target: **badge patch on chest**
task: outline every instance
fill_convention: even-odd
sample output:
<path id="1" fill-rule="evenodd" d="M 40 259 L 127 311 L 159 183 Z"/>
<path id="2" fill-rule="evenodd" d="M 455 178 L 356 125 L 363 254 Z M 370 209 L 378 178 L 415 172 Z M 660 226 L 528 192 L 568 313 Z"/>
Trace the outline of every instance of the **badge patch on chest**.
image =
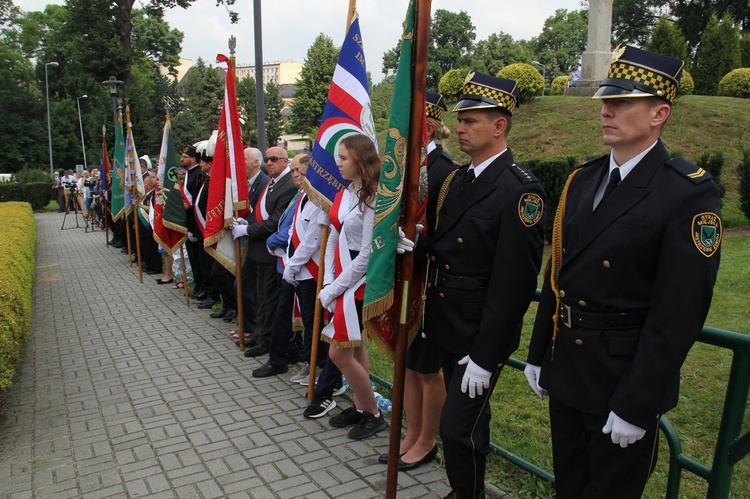
<path id="1" fill-rule="evenodd" d="M 704 256 L 709 257 L 713 256 L 719 249 L 722 236 L 722 223 L 720 218 L 717 214 L 710 212 L 697 214 L 693 219 L 692 228 L 692 238 L 696 247 Z"/>
<path id="2" fill-rule="evenodd" d="M 542 218 L 544 206 L 543 205 L 543 200 L 537 193 L 525 193 L 520 198 L 518 209 L 519 218 L 526 227 L 532 227 Z"/>

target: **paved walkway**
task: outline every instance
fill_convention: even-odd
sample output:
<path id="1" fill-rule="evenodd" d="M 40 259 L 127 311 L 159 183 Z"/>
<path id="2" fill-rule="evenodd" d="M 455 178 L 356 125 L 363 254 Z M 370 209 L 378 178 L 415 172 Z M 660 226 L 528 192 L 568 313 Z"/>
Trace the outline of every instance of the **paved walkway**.
<path id="1" fill-rule="evenodd" d="M 326 417 L 313 421 L 301 417 L 306 404 L 306 388 L 287 382 L 291 374 L 254 380 L 250 374 L 261 362 L 243 357 L 229 338 L 226 323 L 209 318 L 209 312 L 187 306 L 179 291 L 156 285 L 152 276 L 144 275 L 144 284 L 139 283 L 136 266 L 130 267 L 121 251 L 104 245 L 104 232 L 85 233 L 69 215 L 65 230 L 60 230 L 63 214 L 36 215 L 37 233 L 36 271 L 30 339 L 0 426 L 0 497 L 251 497 L 255 498 L 338 497 L 364 498 L 385 496 L 385 466 L 377 464 L 377 455 L 387 449 L 387 433 L 364 441 L 349 441 L 344 430 L 329 428 Z M 443 469 L 429 465 L 399 477 L 399 497 L 441 497 L 450 492 Z"/>

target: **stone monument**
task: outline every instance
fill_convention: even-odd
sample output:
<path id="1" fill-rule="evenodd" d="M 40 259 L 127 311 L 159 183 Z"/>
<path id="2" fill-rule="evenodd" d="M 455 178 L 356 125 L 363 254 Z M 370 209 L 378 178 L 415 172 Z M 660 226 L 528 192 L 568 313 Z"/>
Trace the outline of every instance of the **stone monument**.
<path id="1" fill-rule="evenodd" d="M 612 53 L 611 42 L 611 31 L 613 0 L 589 0 L 589 15 L 587 41 L 587 47 L 582 56 L 581 78 L 575 87 L 568 88 L 566 95 L 573 96 L 593 96 L 597 90 L 602 79 L 606 78 Z"/>

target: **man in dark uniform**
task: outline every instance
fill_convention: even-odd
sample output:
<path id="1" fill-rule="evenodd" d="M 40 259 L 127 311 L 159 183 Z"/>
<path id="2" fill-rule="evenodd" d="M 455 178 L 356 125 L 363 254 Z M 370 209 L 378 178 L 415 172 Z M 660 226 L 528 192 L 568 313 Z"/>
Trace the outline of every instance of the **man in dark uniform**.
<path id="1" fill-rule="evenodd" d="M 186 210 L 186 220 L 189 237 L 185 244 L 190 262 L 194 280 L 194 289 L 190 296 L 197 300 L 202 300 L 206 299 L 207 295 L 204 289 L 204 277 L 202 273 L 201 257 L 202 241 L 199 245 L 197 238 L 199 231 L 195 217 L 194 209 L 194 205 L 197 201 L 198 192 L 205 178 L 198 164 L 200 158 L 200 154 L 194 145 L 187 145 L 182 153 L 181 160 L 183 167 L 187 170 L 185 182 L 185 189 L 193 202 Z"/>
<path id="2" fill-rule="evenodd" d="M 489 445 L 490 398 L 503 364 L 519 344 L 522 321 L 534 293 L 544 245 L 545 194 L 541 185 L 531 173 L 515 163 L 507 144 L 514 109 L 518 104 L 517 82 L 472 72 L 467 78 L 454 111 L 458 112 L 457 134 L 460 149 L 471 157 L 471 162 L 449 175 L 443 187 L 438 190 L 436 227 L 433 233 L 419 240 L 419 248 L 429 255 L 428 281 L 424 329 L 428 338 L 439 347 L 447 394 L 441 417 L 440 428 L 448 477 L 453 490 L 448 498 L 484 498 L 484 474 Z"/>
<path id="3" fill-rule="evenodd" d="M 531 387 L 541 397 L 548 392 L 557 498 L 603 497 L 612 498 L 639 498 L 656 461 L 659 416 L 677 404 L 680 368 L 707 316 L 718 266 L 722 228 L 717 188 L 708 173 L 681 158 L 670 158 L 660 138 L 679 85 L 683 61 L 623 45 L 614 52 L 609 73 L 594 97 L 603 100 L 601 113 L 603 142 L 611 147 L 611 153 L 583 165 L 570 176 L 556 215 L 551 262 L 546 274 L 525 371 Z"/>

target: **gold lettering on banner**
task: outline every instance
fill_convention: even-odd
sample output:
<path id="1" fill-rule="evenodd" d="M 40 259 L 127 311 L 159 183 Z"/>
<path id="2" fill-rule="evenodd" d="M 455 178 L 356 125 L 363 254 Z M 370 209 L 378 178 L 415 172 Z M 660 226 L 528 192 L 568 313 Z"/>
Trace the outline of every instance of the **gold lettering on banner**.
<path id="1" fill-rule="evenodd" d="M 377 236 L 372 241 L 374 248 L 373 252 L 379 250 L 383 249 L 385 247 L 385 243 L 383 241 L 381 236 Z"/>
<path id="2" fill-rule="evenodd" d="M 324 167 L 317 162 L 318 161 L 312 159 L 310 165 L 317 175 L 329 185 L 336 188 L 336 189 L 341 190 L 345 187 L 343 184 L 335 178 L 333 176 L 330 172 L 326 171 Z"/>

